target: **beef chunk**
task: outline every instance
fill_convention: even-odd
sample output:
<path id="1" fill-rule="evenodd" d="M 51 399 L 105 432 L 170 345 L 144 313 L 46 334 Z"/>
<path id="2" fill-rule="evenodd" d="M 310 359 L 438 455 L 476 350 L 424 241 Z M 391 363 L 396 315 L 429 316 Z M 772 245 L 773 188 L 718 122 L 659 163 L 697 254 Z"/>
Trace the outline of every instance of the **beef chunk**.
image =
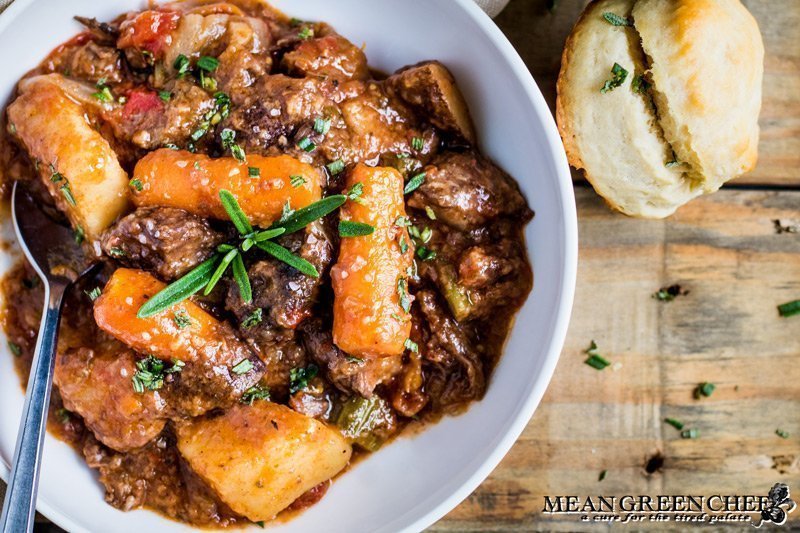
<path id="1" fill-rule="evenodd" d="M 268 320 L 256 324 L 251 325 L 247 322 L 240 324 L 240 334 L 258 354 L 264 365 L 265 369 L 261 384 L 269 387 L 273 398 L 278 397 L 282 398 L 288 395 L 288 386 L 291 370 L 295 368 L 305 367 L 307 363 L 306 352 L 296 337 L 296 331 L 277 327 Z"/>
<path id="2" fill-rule="evenodd" d="M 426 176 L 423 184 L 408 198 L 408 205 L 418 209 L 431 208 L 437 217 L 453 227 L 463 230 L 467 230 L 483 226 L 496 217 L 515 215 L 528 211 L 525 200 L 513 179 L 477 152 L 468 151 L 463 153 L 449 152 L 441 154 L 433 159 L 430 165 L 425 168 Z"/>
<path id="3" fill-rule="evenodd" d="M 431 61 L 404 68 L 386 80 L 387 89 L 391 95 L 400 98 L 412 106 L 437 127 L 443 130 L 457 134 L 471 144 L 475 144 L 476 137 L 469 111 L 462 95 L 453 77 L 447 68 L 439 62 Z"/>
<path id="4" fill-rule="evenodd" d="M 331 328 L 321 319 L 317 318 L 304 323 L 301 328 L 304 344 L 310 358 L 326 371 L 328 379 L 339 389 L 348 393 L 355 392 L 364 398 L 370 398 L 378 385 L 389 382 L 400 370 L 402 362 L 401 356 L 360 360 L 350 357 L 333 343 Z"/>
<path id="5" fill-rule="evenodd" d="M 466 287 L 479 289 L 491 285 L 500 278 L 513 272 L 518 266 L 510 255 L 513 243 L 506 241 L 498 245 L 475 246 L 465 251 L 460 260 L 458 268 L 459 283 Z"/>
<path id="6" fill-rule="evenodd" d="M 161 436 L 142 448 L 126 453 L 118 453 L 104 446 L 92 437 L 86 439 L 83 446 L 83 453 L 88 465 L 98 471 L 101 484 L 105 487 L 105 499 L 111 506 L 127 511 L 145 506 L 158 510 L 169 516 L 200 526 L 222 527 L 234 524 L 238 517 L 219 499 L 211 488 L 185 464 L 175 446 L 174 437 L 166 430 Z"/>
<path id="7" fill-rule="evenodd" d="M 160 434 L 165 424 L 164 401 L 156 394 L 137 394 L 132 387 L 131 378 L 135 372 L 136 355 L 115 343 L 108 349 L 81 348 L 57 354 L 54 382 L 59 389 L 64 406 L 82 417 L 86 425 L 101 442 L 113 449 L 120 451 L 127 451 L 144 445 Z"/>
<path id="8" fill-rule="evenodd" d="M 213 115 L 217 107 L 217 101 L 207 92 L 188 79 L 177 79 L 162 89 L 171 95 L 166 102 L 156 92 L 142 89 L 137 89 L 128 94 L 126 104 L 116 111 L 109 121 L 117 138 L 143 149 L 152 150 L 171 144 L 183 146 L 207 119 L 208 114 Z"/>
<path id="9" fill-rule="evenodd" d="M 318 37 L 300 41 L 294 49 L 286 53 L 283 58 L 283 65 L 291 75 L 320 77 L 324 79 L 359 80 L 364 80 L 368 78 L 369 74 L 366 57 L 362 49 L 356 46 L 348 40 L 332 31 L 328 26 L 322 25 L 322 30 Z"/>
<path id="10" fill-rule="evenodd" d="M 435 411 L 479 398 L 483 395 L 486 385 L 483 365 L 479 353 L 472 345 L 462 329 L 440 302 L 436 294 L 429 290 L 421 290 L 416 295 L 421 314 L 415 322 L 419 328 L 420 350 L 423 358 L 426 377 L 425 390 L 430 397 Z"/>
<path id="11" fill-rule="evenodd" d="M 249 267 L 248 273 L 253 291 L 253 302 L 248 305 L 242 304 L 236 284 L 230 286 L 227 305 L 241 320 L 250 315 L 258 308 L 266 310 L 273 323 L 285 328 L 295 328 L 306 318 L 310 316 L 325 274 L 333 258 L 333 246 L 331 238 L 331 232 L 324 221 L 315 221 L 303 230 L 280 240 L 281 244 L 311 263 L 320 274 L 319 278 L 309 277 L 283 262 L 273 259 L 265 259 L 256 262 Z"/>
<path id="12" fill-rule="evenodd" d="M 70 77 L 95 82 L 103 81 L 109 84 L 114 84 L 122 82 L 126 74 L 120 54 L 113 44 L 104 44 L 92 39 L 71 49 L 68 53 L 57 57 L 57 60 L 48 65 L 49 69 L 53 72 L 58 72 Z"/>
<path id="13" fill-rule="evenodd" d="M 221 233 L 211 229 L 207 221 L 180 209 L 165 207 L 142 207 L 120 220 L 106 232 L 102 240 L 102 248 L 107 255 L 128 266 L 151 271 L 164 280 L 176 279 L 212 255 L 217 245 L 221 243 L 224 237 Z"/>

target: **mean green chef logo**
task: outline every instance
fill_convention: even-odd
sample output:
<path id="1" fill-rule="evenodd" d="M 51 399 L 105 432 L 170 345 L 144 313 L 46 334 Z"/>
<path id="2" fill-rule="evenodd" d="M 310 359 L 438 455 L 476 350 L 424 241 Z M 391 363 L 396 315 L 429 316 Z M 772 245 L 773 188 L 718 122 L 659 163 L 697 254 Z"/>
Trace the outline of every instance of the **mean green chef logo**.
<path id="1" fill-rule="evenodd" d="M 755 495 L 723 495 L 719 494 L 708 496 L 686 495 L 666 495 L 650 496 L 646 495 L 604 496 L 545 496 L 542 513 L 554 515 L 573 515 L 583 522 L 633 524 L 649 522 L 673 522 L 683 524 L 724 524 L 749 522 L 758 529 L 765 524 L 783 525 L 787 522 L 789 514 L 796 509 L 796 504 L 791 498 L 788 484 L 776 483 L 765 496 Z"/>

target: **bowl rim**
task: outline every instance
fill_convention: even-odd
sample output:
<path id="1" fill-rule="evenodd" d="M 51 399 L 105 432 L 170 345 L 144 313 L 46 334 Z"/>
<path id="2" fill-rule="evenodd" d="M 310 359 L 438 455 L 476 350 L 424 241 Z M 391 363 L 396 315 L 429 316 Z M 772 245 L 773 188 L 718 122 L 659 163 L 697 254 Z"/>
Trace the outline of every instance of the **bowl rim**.
<path id="1" fill-rule="evenodd" d="M 495 447 L 462 485 L 429 511 L 410 521 L 402 530 L 409 532 L 422 531 L 443 517 L 469 496 L 491 473 L 515 443 L 535 412 L 551 380 L 565 341 L 572 310 L 577 277 L 578 249 L 578 232 L 577 213 L 572 179 L 563 145 L 553 115 L 532 75 L 517 51 L 493 20 L 472 0 L 450 0 L 475 22 L 506 59 L 513 75 L 518 79 L 532 108 L 539 119 L 546 136 L 549 150 L 554 163 L 557 191 L 562 200 L 561 221 L 564 225 L 563 244 L 563 269 L 559 291 L 561 295 L 553 324 L 552 332 L 541 369 L 530 392 L 523 400 L 508 430 Z M 39 497 L 36 507 L 38 511 L 58 526 L 70 532 L 87 531 L 84 527 L 76 523 L 54 506 Z M 5 31 L 22 11 L 38 0 L 12 0 L 11 4 L 0 14 L 0 33 Z M 0 461 L 0 479 L 7 481 L 10 470 L 4 461 Z"/>

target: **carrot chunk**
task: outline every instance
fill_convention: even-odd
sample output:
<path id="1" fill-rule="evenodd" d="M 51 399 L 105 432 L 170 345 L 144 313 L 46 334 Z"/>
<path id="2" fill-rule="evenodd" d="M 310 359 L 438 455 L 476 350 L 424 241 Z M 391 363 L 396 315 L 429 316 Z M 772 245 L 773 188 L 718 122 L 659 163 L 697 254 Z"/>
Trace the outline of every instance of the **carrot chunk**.
<path id="1" fill-rule="evenodd" d="M 146 272 L 132 269 L 120 268 L 115 271 L 94 306 L 95 323 L 103 330 L 138 352 L 150 354 L 164 360 L 175 359 L 186 362 L 205 362 L 210 358 L 216 363 L 233 367 L 245 359 L 255 358 L 245 343 L 240 340 L 222 323 L 189 300 L 185 300 L 168 309 L 147 318 L 137 318 L 137 311 L 151 297 L 164 288 L 165 284 Z"/>
<path id="2" fill-rule="evenodd" d="M 212 159 L 205 155 L 167 149 L 159 149 L 148 154 L 136 164 L 131 189 L 134 203 L 138 206 L 163 206 L 180 208 L 200 216 L 228 219 L 219 197 L 220 190 L 229 190 L 236 198 L 253 225 L 267 227 L 280 217 L 286 205 L 295 210 L 321 199 L 320 174 L 313 167 L 289 156 L 266 157 L 248 154 L 246 163 L 230 157 Z"/>
<path id="3" fill-rule="evenodd" d="M 347 188 L 364 188 L 359 202 L 349 201 L 340 210 L 341 221 L 366 224 L 374 228 L 372 234 L 342 238 L 338 261 L 331 271 L 332 282 L 335 295 L 333 333 L 334 343 L 347 353 L 361 357 L 383 357 L 401 354 L 411 329 L 409 309 L 413 298 L 408 292 L 407 276 L 413 261 L 414 248 L 406 230 L 402 177 L 395 169 L 382 167 L 376 168 L 358 164 L 347 177 Z"/>

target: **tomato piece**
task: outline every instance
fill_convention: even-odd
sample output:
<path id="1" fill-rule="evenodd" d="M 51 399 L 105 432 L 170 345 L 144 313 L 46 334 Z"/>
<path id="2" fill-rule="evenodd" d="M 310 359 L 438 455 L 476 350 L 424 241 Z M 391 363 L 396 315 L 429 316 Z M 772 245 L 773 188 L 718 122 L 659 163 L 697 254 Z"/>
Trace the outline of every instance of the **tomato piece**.
<path id="1" fill-rule="evenodd" d="M 163 102 L 157 93 L 150 91 L 137 89 L 130 92 L 123 108 L 123 114 L 126 118 L 147 113 L 154 110 L 162 111 L 163 107 Z"/>
<path id="2" fill-rule="evenodd" d="M 172 11 L 164 11 L 148 10 L 142 12 L 132 19 L 125 21 L 121 26 L 121 34 L 117 44 L 119 48 L 133 47 L 141 50 L 145 50 L 157 55 L 169 44 L 172 31 L 176 29 L 180 18 L 180 13 Z"/>

